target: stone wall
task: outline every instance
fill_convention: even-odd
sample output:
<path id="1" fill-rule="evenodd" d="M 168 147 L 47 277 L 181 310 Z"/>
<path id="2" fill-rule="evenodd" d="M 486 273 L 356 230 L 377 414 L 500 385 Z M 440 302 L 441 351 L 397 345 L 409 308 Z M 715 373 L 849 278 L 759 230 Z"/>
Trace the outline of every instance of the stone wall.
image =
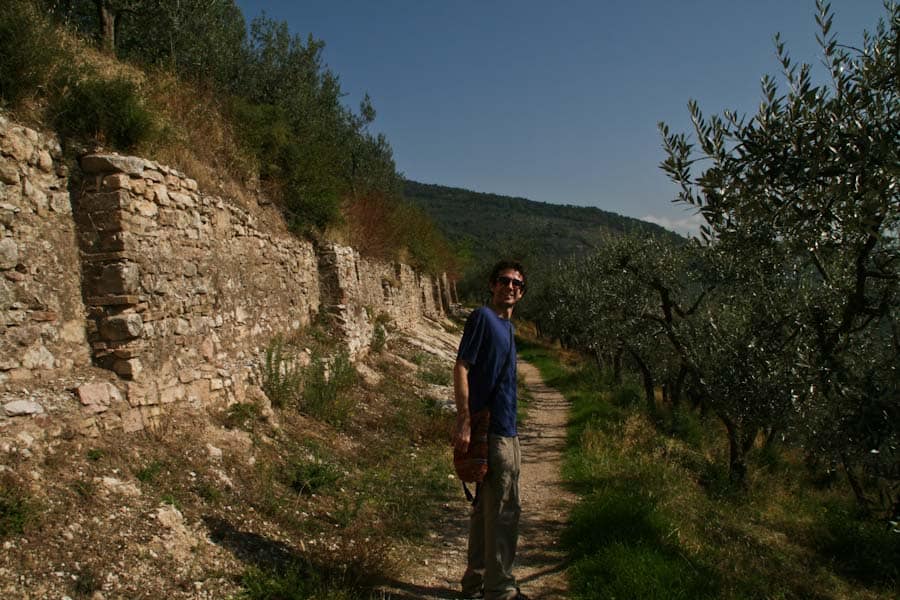
<path id="1" fill-rule="evenodd" d="M 86 179 L 73 209 L 84 267 L 84 291 L 88 314 L 88 336 L 95 363 L 129 380 L 127 398 L 130 405 L 140 407 L 145 421 L 159 413 L 159 409 L 146 408 L 182 401 L 204 404 L 214 400 L 233 401 L 243 398 L 244 384 L 260 348 L 276 335 L 286 334 L 308 324 L 320 307 L 317 261 L 312 245 L 284 232 L 272 233 L 259 230 L 251 213 L 217 197 L 200 193 L 195 182 L 177 171 L 140 158 L 89 154 L 80 161 Z"/>
<path id="2" fill-rule="evenodd" d="M 95 432 L 104 428 L 142 429 L 164 413 L 186 404 L 197 407 L 242 401 L 247 393 L 258 393 L 256 373 L 270 339 L 305 327 L 321 312 L 334 320 L 342 341 L 354 357 L 365 353 L 372 339 L 375 316 L 384 313 L 400 328 L 414 327 L 421 318 L 441 318 L 452 293 L 448 281 L 418 274 L 406 265 L 382 263 L 361 258 L 353 249 L 336 245 L 317 247 L 290 234 L 278 216 L 259 207 L 242 207 L 229 200 L 204 193 L 192 179 L 168 167 L 137 157 L 97 153 L 80 158 L 80 171 L 72 179 L 62 165 L 57 141 L 0 119 L 0 319 L 0 432 L 11 416 L 43 412 L 44 406 L 20 411 L 16 394 L 44 384 L 69 395 L 72 402 L 54 401 L 54 411 L 79 410 L 79 430 Z"/>
<path id="3" fill-rule="evenodd" d="M 81 295 L 81 269 L 69 199 L 67 169 L 59 163 L 60 149 L 58 142 L 31 129 L 15 125 L 0 115 L 0 391 L 24 381 L 52 379 L 90 361 L 85 339 L 84 308 Z"/>

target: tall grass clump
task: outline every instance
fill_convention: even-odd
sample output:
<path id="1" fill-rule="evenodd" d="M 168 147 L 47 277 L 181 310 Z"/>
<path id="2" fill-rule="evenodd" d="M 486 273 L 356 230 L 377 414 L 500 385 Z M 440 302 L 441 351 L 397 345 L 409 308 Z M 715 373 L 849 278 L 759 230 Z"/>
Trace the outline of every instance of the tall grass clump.
<path id="1" fill-rule="evenodd" d="M 348 420 L 356 404 L 356 399 L 351 390 L 357 380 L 357 374 L 346 352 L 338 352 L 331 361 L 327 360 L 320 355 L 314 355 L 309 365 L 302 370 L 303 387 L 300 404 L 302 410 L 315 417 L 336 426 L 343 426 Z"/>
<path id="2" fill-rule="evenodd" d="M 274 407 L 283 408 L 294 403 L 299 396 L 303 374 L 302 370 L 291 355 L 286 350 L 284 342 L 280 336 L 276 336 L 270 342 L 266 349 L 262 373 L 262 389 Z"/>
<path id="3" fill-rule="evenodd" d="M 5 476 L 0 479 L 0 539 L 24 533 L 28 526 L 37 519 L 38 511 L 37 506 L 34 502 L 24 491 L 19 483 L 9 476 Z"/>

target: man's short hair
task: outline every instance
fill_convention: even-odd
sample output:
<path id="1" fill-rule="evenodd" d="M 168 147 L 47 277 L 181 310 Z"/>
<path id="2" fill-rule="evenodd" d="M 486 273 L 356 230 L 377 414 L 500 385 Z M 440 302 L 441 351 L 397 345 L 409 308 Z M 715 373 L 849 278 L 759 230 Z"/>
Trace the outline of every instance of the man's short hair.
<path id="1" fill-rule="evenodd" d="M 512 260 L 502 260 L 495 264 L 491 272 L 489 282 L 492 286 L 496 282 L 501 272 L 507 270 L 515 270 L 519 272 L 522 277 L 523 281 L 527 281 L 524 269 L 520 262 Z"/>

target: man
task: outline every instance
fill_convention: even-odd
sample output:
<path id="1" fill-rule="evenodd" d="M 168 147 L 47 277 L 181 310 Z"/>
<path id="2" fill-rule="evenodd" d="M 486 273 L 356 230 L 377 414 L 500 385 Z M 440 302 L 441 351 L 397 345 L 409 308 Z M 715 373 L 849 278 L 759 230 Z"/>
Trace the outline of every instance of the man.
<path id="1" fill-rule="evenodd" d="M 484 483 L 479 484 L 470 523 L 466 571 L 461 580 L 463 597 L 497 600 L 525 599 L 518 589 L 512 570 L 517 545 L 520 510 L 518 483 L 521 459 L 516 428 L 516 355 L 511 318 L 514 306 L 525 293 L 525 279 L 523 267 L 518 262 L 502 261 L 493 268 L 490 277 L 491 303 L 474 310 L 467 321 L 454 368 L 454 382 L 457 416 L 453 439 L 454 447 L 464 453 L 469 444 L 471 432 L 470 415 L 487 405 L 490 411 L 488 470 Z"/>

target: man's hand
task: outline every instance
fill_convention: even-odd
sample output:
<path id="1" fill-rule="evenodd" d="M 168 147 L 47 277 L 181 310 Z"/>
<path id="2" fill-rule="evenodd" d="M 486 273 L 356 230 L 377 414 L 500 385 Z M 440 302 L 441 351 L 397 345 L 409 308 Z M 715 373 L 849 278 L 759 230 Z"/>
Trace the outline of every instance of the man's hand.
<path id="1" fill-rule="evenodd" d="M 471 426 L 468 402 L 468 384 L 467 380 L 468 364 L 462 360 L 457 360 L 454 366 L 453 376 L 454 382 L 454 392 L 457 416 L 452 438 L 453 447 L 457 452 L 465 453 L 468 448 L 471 436 Z"/>
<path id="2" fill-rule="evenodd" d="M 469 415 L 467 414 L 457 414 L 456 423 L 453 434 L 453 446 L 455 450 L 461 453 L 465 453 L 467 450 L 470 442 L 471 434 L 471 427 Z"/>

